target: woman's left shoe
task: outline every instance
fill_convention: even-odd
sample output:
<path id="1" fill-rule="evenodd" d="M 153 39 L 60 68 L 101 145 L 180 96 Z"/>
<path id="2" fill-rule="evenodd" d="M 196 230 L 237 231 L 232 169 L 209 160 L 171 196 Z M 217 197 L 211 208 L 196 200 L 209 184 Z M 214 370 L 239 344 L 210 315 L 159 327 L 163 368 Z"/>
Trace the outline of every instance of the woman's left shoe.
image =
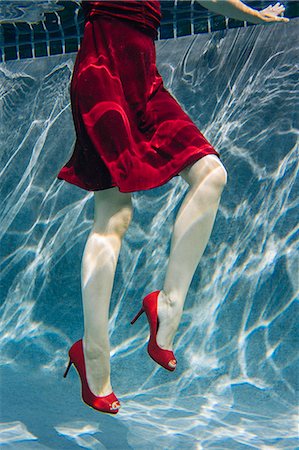
<path id="1" fill-rule="evenodd" d="M 143 300 L 142 307 L 140 310 L 131 322 L 132 325 L 140 316 L 143 312 L 147 312 L 146 313 L 150 328 L 150 338 L 148 344 L 148 353 L 151 358 L 160 365 L 164 368 L 170 371 L 174 371 L 176 367 L 176 360 L 173 352 L 169 350 L 163 349 L 157 345 L 156 337 L 159 325 L 158 314 L 157 310 L 158 302 L 158 296 L 161 291 L 154 291 L 146 296 Z"/>
<path id="2" fill-rule="evenodd" d="M 83 343 L 81 338 L 79 341 L 75 342 L 72 346 L 69 351 L 69 362 L 65 372 L 63 376 L 66 377 L 70 368 L 73 363 L 80 377 L 82 385 L 81 389 L 81 393 L 83 401 L 89 406 L 101 412 L 115 414 L 119 411 L 120 404 L 117 398 L 113 392 L 109 395 L 100 397 L 93 394 L 90 389 L 88 385 L 86 374 L 86 370 L 83 349 Z"/>

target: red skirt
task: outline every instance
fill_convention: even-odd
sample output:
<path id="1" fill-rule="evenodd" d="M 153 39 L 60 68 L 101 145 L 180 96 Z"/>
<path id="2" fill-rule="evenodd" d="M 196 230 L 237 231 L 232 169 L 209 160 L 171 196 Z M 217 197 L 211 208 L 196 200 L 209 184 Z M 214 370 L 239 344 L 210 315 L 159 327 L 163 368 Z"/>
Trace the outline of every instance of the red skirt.
<path id="1" fill-rule="evenodd" d="M 150 189 L 164 184 L 190 164 L 209 154 L 218 154 L 170 93 L 164 88 L 162 79 L 156 67 L 156 53 L 153 35 L 136 27 L 127 21 L 97 15 L 86 21 L 82 44 L 76 59 L 71 84 L 71 106 L 77 138 L 72 156 L 58 174 L 58 178 L 90 191 L 101 190 L 117 186 L 120 192 L 131 192 Z"/>

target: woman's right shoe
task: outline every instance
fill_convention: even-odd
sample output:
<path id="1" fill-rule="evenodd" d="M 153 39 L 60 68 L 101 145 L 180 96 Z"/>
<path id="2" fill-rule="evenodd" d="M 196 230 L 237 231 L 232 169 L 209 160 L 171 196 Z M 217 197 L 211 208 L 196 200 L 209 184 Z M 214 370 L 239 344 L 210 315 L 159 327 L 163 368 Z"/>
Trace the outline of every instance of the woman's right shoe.
<path id="1" fill-rule="evenodd" d="M 150 328 L 150 338 L 148 344 L 148 353 L 151 358 L 160 365 L 164 368 L 170 371 L 174 371 L 176 367 L 176 360 L 173 352 L 169 350 L 163 349 L 158 346 L 156 339 L 159 324 L 157 308 L 159 291 L 154 291 L 146 296 L 143 300 L 142 307 L 140 310 L 131 322 L 132 325 L 140 316 L 143 312 L 147 312 L 146 313 Z"/>
<path id="2" fill-rule="evenodd" d="M 65 372 L 63 376 L 66 377 L 70 368 L 73 363 L 80 377 L 81 381 L 81 393 L 83 401 L 89 406 L 101 412 L 114 414 L 118 413 L 119 408 L 120 404 L 117 398 L 113 392 L 106 396 L 100 397 L 96 396 L 90 391 L 87 380 L 86 375 L 86 370 L 83 349 L 83 345 L 82 338 L 72 345 L 68 353 L 69 355 L 69 362 Z"/>

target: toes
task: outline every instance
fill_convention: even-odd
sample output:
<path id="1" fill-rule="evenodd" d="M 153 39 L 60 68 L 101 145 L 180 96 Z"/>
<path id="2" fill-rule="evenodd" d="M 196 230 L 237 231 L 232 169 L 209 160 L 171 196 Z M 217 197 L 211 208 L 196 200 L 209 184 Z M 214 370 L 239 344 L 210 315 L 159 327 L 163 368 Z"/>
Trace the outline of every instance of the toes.
<path id="1" fill-rule="evenodd" d="M 111 408 L 109 409 L 114 410 L 119 409 L 121 405 L 120 405 L 119 401 L 116 401 L 111 404 Z"/>
<path id="2" fill-rule="evenodd" d="M 174 358 L 172 361 L 171 359 L 168 363 L 168 366 L 172 368 L 175 368 L 176 366 L 176 361 Z"/>

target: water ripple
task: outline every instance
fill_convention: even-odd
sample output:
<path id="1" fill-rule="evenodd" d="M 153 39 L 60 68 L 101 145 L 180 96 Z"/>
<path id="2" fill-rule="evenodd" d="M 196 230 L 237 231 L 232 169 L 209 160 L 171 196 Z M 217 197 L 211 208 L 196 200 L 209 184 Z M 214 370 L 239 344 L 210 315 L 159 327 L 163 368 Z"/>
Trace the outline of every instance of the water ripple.
<path id="1" fill-rule="evenodd" d="M 251 449 L 296 448 L 296 329 L 298 286 L 297 202 L 298 184 L 298 115 L 294 106 L 298 88 L 297 45 L 294 38 L 298 20 L 292 20 L 289 24 L 252 27 L 182 38 L 157 43 L 159 67 L 166 85 L 221 154 L 229 175 L 213 235 L 192 283 L 176 342 L 177 370 L 170 374 L 158 368 L 146 354 L 148 327 L 144 318 L 132 328 L 129 323 L 140 306 L 143 295 L 162 286 L 174 217 L 187 187 L 178 177 L 158 189 L 134 194 L 134 218 L 123 245 L 117 270 L 111 308 L 112 382 L 124 406 L 114 422 L 127 427 L 127 440 L 120 448 L 163 449 L 247 448 Z M 10 62 L 0 66 L 3 83 L 1 95 L 3 123 L 0 134 L 4 145 L 0 189 L 2 201 L 1 234 L 2 259 L 1 364 L 17 369 L 29 364 L 52 376 L 63 370 L 69 345 L 82 335 L 82 311 L 80 293 L 80 261 L 92 218 L 92 195 L 57 180 L 56 175 L 71 152 L 74 140 L 68 89 L 74 59 L 63 56 L 29 62 Z M 107 448 L 88 418 L 79 423 L 74 415 L 73 420 L 57 422 L 55 429 L 59 435 L 84 448 Z"/>

